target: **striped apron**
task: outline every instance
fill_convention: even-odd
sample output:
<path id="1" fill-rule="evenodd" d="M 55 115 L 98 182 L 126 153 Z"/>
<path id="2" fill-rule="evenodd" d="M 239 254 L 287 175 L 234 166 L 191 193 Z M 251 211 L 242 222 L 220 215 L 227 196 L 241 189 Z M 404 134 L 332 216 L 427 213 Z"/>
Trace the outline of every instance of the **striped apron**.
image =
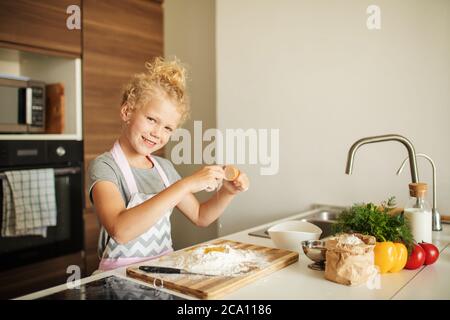
<path id="1" fill-rule="evenodd" d="M 172 244 L 171 233 L 170 216 L 173 210 L 169 210 L 164 214 L 162 218 L 144 233 L 135 239 L 125 244 L 120 244 L 107 234 L 106 230 L 102 226 L 99 241 L 99 251 L 101 254 L 101 259 L 99 269 L 105 271 L 151 259 L 164 255 L 173 251 Z M 128 187 L 129 193 L 127 209 L 134 207 L 153 197 L 156 194 L 147 194 L 139 193 L 135 179 L 130 166 L 122 150 L 118 141 L 116 141 L 111 151 L 113 158 L 122 172 Z M 166 174 L 155 158 L 150 155 L 147 157 L 152 163 L 163 181 L 166 188 L 171 185 Z"/>

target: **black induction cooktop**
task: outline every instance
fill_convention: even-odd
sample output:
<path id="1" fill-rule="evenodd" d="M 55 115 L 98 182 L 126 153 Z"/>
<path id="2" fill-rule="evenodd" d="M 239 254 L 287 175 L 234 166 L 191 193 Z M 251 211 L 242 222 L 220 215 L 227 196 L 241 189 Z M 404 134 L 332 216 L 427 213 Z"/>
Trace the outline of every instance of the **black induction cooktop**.
<path id="1" fill-rule="evenodd" d="M 187 300 L 177 296 L 154 288 L 136 283 L 126 279 L 114 276 L 110 276 L 105 278 L 104 278 L 81 285 L 77 288 L 65 290 L 39 298 L 38 300 Z"/>

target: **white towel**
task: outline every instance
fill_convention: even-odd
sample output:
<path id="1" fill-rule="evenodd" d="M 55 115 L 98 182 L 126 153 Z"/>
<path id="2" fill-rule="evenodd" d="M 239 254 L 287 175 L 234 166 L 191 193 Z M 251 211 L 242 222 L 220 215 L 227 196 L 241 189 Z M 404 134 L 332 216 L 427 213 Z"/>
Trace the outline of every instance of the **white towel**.
<path id="1" fill-rule="evenodd" d="M 3 237 L 12 236 L 39 235 L 43 237 L 47 237 L 47 226 L 56 226 L 56 214 L 57 216 L 55 190 L 54 169 L 48 169 L 18 170 L 5 172 L 6 177 L 3 181 L 3 207 L 2 228 L 1 233 Z"/>

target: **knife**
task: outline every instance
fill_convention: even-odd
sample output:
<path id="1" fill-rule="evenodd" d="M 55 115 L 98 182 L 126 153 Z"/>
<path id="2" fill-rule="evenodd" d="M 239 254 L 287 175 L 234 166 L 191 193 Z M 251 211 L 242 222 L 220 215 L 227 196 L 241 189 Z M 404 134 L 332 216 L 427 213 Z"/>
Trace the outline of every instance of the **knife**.
<path id="1" fill-rule="evenodd" d="M 211 276 L 217 276 L 217 275 L 201 273 L 197 273 L 188 271 L 183 269 L 169 267 L 155 266 L 139 266 L 139 270 L 141 270 L 148 273 L 153 273 L 174 274 L 190 274 L 194 275 Z"/>

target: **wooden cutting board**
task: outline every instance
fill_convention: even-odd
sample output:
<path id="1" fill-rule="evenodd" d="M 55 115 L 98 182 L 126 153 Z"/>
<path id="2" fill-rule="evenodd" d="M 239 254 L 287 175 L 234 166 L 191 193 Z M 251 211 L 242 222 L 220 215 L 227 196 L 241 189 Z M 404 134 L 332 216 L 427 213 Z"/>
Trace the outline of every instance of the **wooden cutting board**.
<path id="1" fill-rule="evenodd" d="M 233 248 L 237 249 L 252 250 L 264 255 L 268 262 L 263 268 L 254 270 L 243 275 L 235 276 L 204 276 L 180 274 L 157 274 L 147 273 L 141 270 L 136 266 L 127 268 L 127 276 L 141 280 L 156 286 L 161 286 L 188 295 L 202 299 L 217 299 L 273 272 L 283 268 L 297 261 L 300 255 L 297 252 L 267 247 L 220 239 L 187 248 L 182 251 L 191 251 L 200 246 L 209 245 L 229 245 Z M 146 265 L 154 265 L 158 259 L 141 264 Z"/>

